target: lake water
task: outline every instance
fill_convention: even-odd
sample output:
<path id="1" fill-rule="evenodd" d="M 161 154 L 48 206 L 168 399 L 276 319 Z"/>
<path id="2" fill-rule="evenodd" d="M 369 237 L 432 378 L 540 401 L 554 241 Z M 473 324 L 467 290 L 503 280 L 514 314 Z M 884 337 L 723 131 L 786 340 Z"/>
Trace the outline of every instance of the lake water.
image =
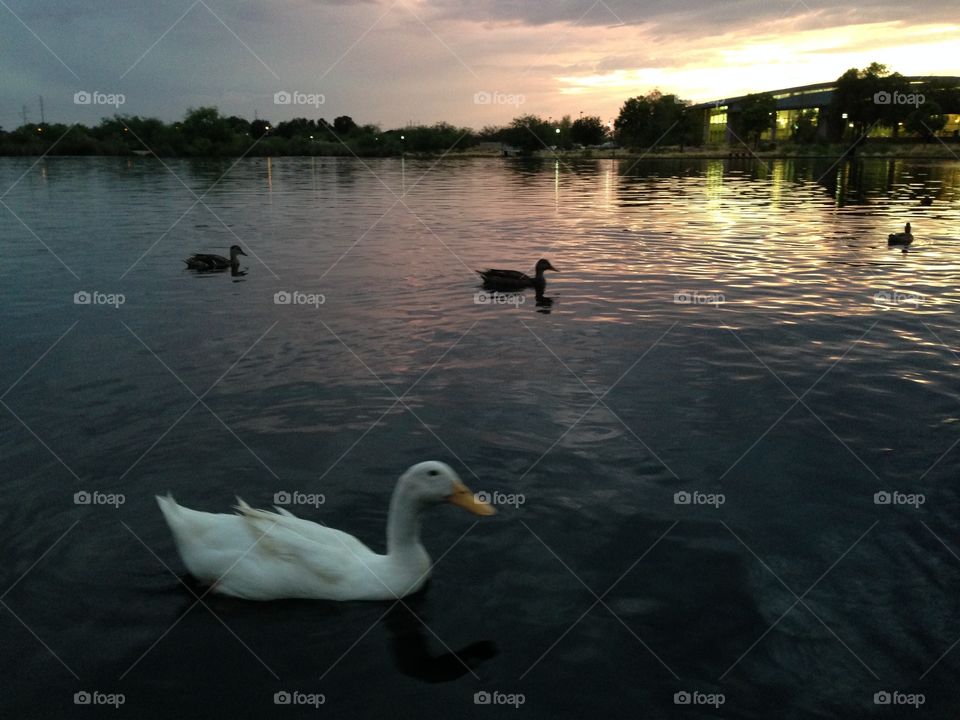
<path id="1" fill-rule="evenodd" d="M 889 694 L 892 705 L 923 701 L 924 717 L 956 717 L 960 627 L 960 449 L 960 161 L 596 161 L 268 159 L 227 160 L 1 159 L 0 541 L 6 558 L 0 575 L 0 702 L 4 717 L 408 716 L 445 717 L 861 717 Z M 498 495 L 500 514 L 483 519 L 446 507 L 430 511 L 423 537 L 437 565 L 427 590 L 403 603 L 245 602 L 206 594 L 198 604 L 153 497 L 168 490 L 185 506 L 224 513 L 240 498 L 267 507 L 279 492 L 323 495 L 324 504 L 290 506 L 295 513 L 344 529 L 382 551 L 387 503 L 397 476 L 425 458 L 449 462 L 472 489 Z M 545 292 L 483 303 L 473 269 L 510 266 L 530 272 L 540 256 L 554 263 Z M 225 253 L 233 242 L 248 247 L 244 275 L 190 273 L 180 260 L 196 250 Z M 75 692 L 123 693 L 123 707 L 75 707 Z M 916 239 L 906 254 L 885 241 L 908 220 Z M 273 694 L 287 691 L 295 701 L 325 703 L 277 709 Z"/>

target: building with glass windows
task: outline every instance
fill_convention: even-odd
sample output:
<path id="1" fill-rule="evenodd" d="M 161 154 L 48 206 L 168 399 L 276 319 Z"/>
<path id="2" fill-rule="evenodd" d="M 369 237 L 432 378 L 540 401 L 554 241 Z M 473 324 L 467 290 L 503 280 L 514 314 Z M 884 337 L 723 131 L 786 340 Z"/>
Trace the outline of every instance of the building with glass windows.
<path id="1" fill-rule="evenodd" d="M 817 138 L 825 139 L 827 134 L 827 112 L 837 83 L 834 81 L 772 91 L 772 95 L 776 101 L 776 111 L 771 118 L 770 128 L 761 135 L 761 139 L 769 141 L 790 140 L 803 123 L 815 126 Z M 740 104 L 748 96 L 740 96 L 696 104 L 691 107 L 703 111 L 703 142 L 709 144 L 735 144 L 739 142 L 731 127 L 740 108 Z M 941 137 L 960 137 L 960 108 L 942 108 L 946 111 L 946 126 L 936 134 Z M 960 77 L 915 76 L 903 78 L 904 82 L 911 86 L 960 84 Z M 898 128 L 878 123 L 869 130 L 867 137 L 892 137 L 898 135 Z"/>

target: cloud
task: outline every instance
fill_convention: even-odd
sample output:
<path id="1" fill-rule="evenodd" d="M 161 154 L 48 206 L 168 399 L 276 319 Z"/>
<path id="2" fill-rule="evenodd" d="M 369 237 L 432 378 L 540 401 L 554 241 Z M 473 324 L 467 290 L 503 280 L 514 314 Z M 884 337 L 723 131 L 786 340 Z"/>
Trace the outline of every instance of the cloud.
<path id="1" fill-rule="evenodd" d="M 691 40 L 740 27 L 786 20 L 804 23 L 792 29 L 800 30 L 818 27 L 897 20 L 912 22 L 950 21 L 956 18 L 956 3 L 952 0 L 936 0 L 915 4 L 894 2 L 890 0 L 860 0 L 854 5 L 838 4 L 832 0 L 653 0 L 568 0 L 533 2 L 514 0 L 430 0 L 423 4 L 437 19 L 456 19 L 487 23 L 519 24 L 528 26 L 559 25 L 574 25 L 587 28 L 623 25 L 652 27 L 661 35 L 683 35 Z"/>
<path id="2" fill-rule="evenodd" d="M 40 42 L 0 5 L 0 47 L 4 48 L 5 81 L 0 92 L 0 125 L 16 126 L 22 104 L 27 104 L 31 120 L 38 119 L 38 95 L 43 95 L 48 119 L 95 123 L 104 112 L 72 105 L 73 93 L 81 89 L 125 93 L 124 112 L 176 120 L 190 105 L 217 105 L 225 113 L 281 121 L 304 109 L 274 106 L 273 95 L 280 90 L 321 93 L 327 100 L 316 112 L 328 118 L 347 113 L 360 122 L 381 122 L 387 125 L 444 120 L 476 127 L 510 120 L 515 107 L 473 104 L 473 94 L 482 91 L 524 95 L 523 112 L 557 116 L 583 112 L 609 118 L 626 98 L 658 88 L 695 100 L 833 79 L 847 68 L 877 60 L 904 74 L 951 73 L 960 52 L 954 2 L 935 0 L 919 5 L 872 0 L 849 6 L 818 0 L 418 0 L 293 0 L 269 5 L 249 0 L 204 0 L 178 21 L 191 5 L 100 0 L 6 0 L 8 4 L 81 79 L 79 83 Z"/>

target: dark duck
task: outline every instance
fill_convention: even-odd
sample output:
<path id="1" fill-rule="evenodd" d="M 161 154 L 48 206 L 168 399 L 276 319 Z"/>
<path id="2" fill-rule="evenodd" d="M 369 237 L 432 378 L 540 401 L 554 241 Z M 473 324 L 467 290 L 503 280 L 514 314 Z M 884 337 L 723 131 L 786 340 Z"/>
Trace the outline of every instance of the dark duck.
<path id="1" fill-rule="evenodd" d="M 200 271 L 206 271 L 225 270 L 229 268 L 235 269 L 239 267 L 239 261 L 238 256 L 242 255 L 246 256 L 241 247 L 237 245 L 233 245 L 230 249 L 230 258 L 215 254 L 209 254 L 197 253 L 184 260 L 185 263 L 189 269 Z"/>
<path id="2" fill-rule="evenodd" d="M 534 276 L 532 277 L 522 272 L 514 270 L 492 269 L 477 272 L 481 276 L 484 286 L 491 289 L 507 291 L 519 290 L 532 287 L 541 291 L 545 285 L 544 271 L 548 270 L 559 272 L 547 259 L 541 259 L 536 263 Z"/>

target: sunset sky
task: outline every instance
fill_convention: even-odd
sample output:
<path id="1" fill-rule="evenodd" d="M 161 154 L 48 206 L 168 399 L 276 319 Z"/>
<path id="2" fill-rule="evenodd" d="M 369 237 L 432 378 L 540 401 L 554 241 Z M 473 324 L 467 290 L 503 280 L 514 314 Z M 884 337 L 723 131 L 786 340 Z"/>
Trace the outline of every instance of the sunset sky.
<path id="1" fill-rule="evenodd" d="M 176 119 L 190 106 L 215 105 L 224 113 L 277 121 L 296 116 L 328 118 L 348 114 L 360 123 L 375 122 L 387 127 L 444 120 L 478 128 L 528 112 L 545 116 L 592 114 L 611 120 L 624 99 L 656 88 L 696 101 L 834 79 L 847 68 L 879 61 L 904 74 L 960 75 L 960 21 L 955 0 L 932 0 L 917 4 L 880 0 L 861 0 L 851 5 L 808 0 L 595 0 L 279 0 L 269 3 L 240 0 L 165 0 L 119 4 L 112 0 L 0 0 L 0 55 L 3 71 L 0 93 L 0 126 L 9 129 L 20 124 L 24 104 L 30 122 L 40 121 L 38 96 L 43 95 L 47 121 L 95 123 L 116 110 L 110 105 L 75 105 L 74 93 L 81 91 L 124 94 L 119 112 Z M 323 105 L 275 105 L 274 94 L 283 91 L 323 95 Z"/>

